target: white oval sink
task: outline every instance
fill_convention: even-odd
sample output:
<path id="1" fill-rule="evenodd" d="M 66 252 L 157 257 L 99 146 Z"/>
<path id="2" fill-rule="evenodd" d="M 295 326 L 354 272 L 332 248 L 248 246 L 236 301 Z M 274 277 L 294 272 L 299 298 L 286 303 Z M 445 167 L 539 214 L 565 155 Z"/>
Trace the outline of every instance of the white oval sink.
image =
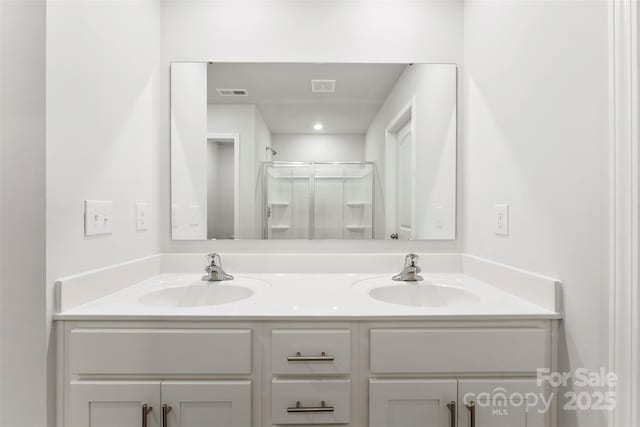
<path id="1" fill-rule="evenodd" d="M 445 307 L 453 305 L 477 303 L 481 300 L 478 296 L 464 289 L 450 285 L 425 282 L 404 282 L 404 283 L 378 287 L 370 290 L 369 295 L 375 299 L 387 303 L 418 307 Z"/>
<path id="2" fill-rule="evenodd" d="M 154 291 L 143 296 L 138 300 L 145 305 L 169 307 L 188 307 L 209 306 L 225 304 L 249 298 L 253 295 L 253 290 L 247 287 L 219 282 L 202 282 L 182 286 L 166 288 Z"/>

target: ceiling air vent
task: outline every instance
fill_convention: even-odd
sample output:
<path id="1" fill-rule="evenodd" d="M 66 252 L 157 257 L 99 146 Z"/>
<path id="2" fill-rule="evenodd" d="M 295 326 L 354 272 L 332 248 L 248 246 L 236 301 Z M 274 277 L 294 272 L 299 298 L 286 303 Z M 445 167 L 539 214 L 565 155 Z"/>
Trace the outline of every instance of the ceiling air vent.
<path id="1" fill-rule="evenodd" d="M 335 80 L 311 80 L 311 88 L 313 93 L 335 93 Z"/>
<path id="2" fill-rule="evenodd" d="M 217 88 L 216 90 L 220 96 L 248 96 L 248 93 L 246 89 L 227 89 Z"/>

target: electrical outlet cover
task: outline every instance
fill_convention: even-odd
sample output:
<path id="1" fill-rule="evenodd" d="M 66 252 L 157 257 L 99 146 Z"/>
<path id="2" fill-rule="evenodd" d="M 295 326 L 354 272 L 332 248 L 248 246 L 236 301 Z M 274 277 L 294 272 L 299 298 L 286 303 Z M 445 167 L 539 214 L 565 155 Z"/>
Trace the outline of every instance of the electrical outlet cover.
<path id="1" fill-rule="evenodd" d="M 506 204 L 495 204 L 495 235 L 508 236 L 509 232 L 509 206 Z"/>
<path id="2" fill-rule="evenodd" d="M 136 205 L 136 231 L 145 231 L 149 229 L 150 225 L 150 207 L 149 203 L 137 202 Z"/>

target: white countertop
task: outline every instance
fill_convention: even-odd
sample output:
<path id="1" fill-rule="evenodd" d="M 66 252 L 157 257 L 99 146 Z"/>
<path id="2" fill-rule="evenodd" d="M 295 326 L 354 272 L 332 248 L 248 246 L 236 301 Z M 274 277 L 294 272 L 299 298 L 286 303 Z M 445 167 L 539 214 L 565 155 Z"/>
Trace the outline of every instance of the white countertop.
<path id="1" fill-rule="evenodd" d="M 425 273 L 423 284 L 433 283 L 456 288 L 472 293 L 478 298 L 471 301 L 427 307 L 408 306 L 379 301 L 369 296 L 369 290 L 382 286 L 412 286 L 413 282 L 393 282 L 389 280 L 366 280 L 374 278 L 390 279 L 391 274 L 327 274 L 323 273 L 305 274 L 236 274 L 237 280 L 225 282 L 201 282 L 201 274 L 159 274 L 97 299 L 60 312 L 55 315 L 55 320 L 240 320 L 468 320 L 561 319 L 561 314 L 538 305 L 463 273 Z M 141 303 L 140 298 L 154 291 L 167 288 L 190 285 L 227 286 L 241 285 L 250 288 L 254 294 L 246 299 L 220 305 L 191 307 L 157 306 Z"/>

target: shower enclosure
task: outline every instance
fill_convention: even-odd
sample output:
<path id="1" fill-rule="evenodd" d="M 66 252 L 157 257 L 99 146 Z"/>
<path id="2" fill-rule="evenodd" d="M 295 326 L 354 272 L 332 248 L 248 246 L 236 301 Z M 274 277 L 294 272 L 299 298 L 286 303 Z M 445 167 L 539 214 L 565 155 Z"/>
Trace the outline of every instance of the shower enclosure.
<path id="1" fill-rule="evenodd" d="M 262 218 L 263 239 L 354 239 L 365 240 L 374 239 L 374 220 L 375 164 L 371 162 L 263 162 L 262 181 L 263 213 Z"/>

